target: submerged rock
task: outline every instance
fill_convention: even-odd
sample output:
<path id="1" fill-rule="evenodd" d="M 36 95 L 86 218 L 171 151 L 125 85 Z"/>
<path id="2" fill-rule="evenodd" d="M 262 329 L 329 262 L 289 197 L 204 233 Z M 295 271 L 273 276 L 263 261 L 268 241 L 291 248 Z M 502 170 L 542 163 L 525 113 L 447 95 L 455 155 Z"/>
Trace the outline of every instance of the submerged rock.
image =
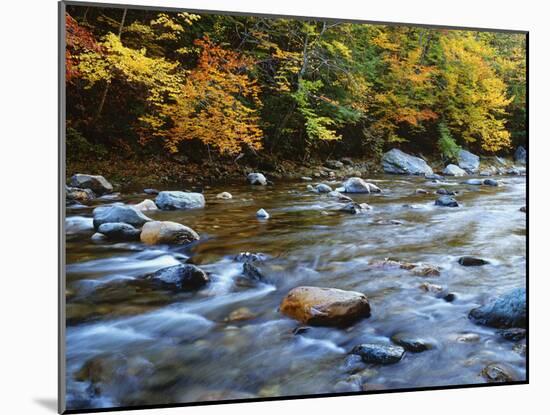
<path id="1" fill-rule="evenodd" d="M 514 376 L 512 372 L 508 367 L 501 364 L 492 363 L 488 365 L 481 371 L 481 375 L 490 383 L 496 383 L 509 382 L 514 381 Z"/>
<path id="2" fill-rule="evenodd" d="M 329 186 L 323 183 L 319 183 L 314 188 L 317 193 L 328 193 L 332 192 L 332 188 Z"/>
<path id="3" fill-rule="evenodd" d="M 194 265 L 190 264 L 180 264 L 164 268 L 163 268 L 147 276 L 147 279 L 158 281 L 167 286 L 185 290 L 194 290 L 200 288 L 209 282 L 209 278 L 205 271 Z"/>
<path id="4" fill-rule="evenodd" d="M 483 185 L 490 186 L 498 187 L 499 186 L 499 182 L 493 179 L 484 179 L 483 181 Z"/>
<path id="5" fill-rule="evenodd" d="M 468 317 L 479 324 L 485 325 L 498 328 L 506 328 L 515 327 L 526 328 L 526 290 L 523 288 L 518 288 L 480 307 L 471 310 Z"/>
<path id="6" fill-rule="evenodd" d="M 260 185 L 264 186 L 268 184 L 267 181 L 266 177 L 261 173 L 249 173 L 247 176 L 247 180 L 249 184 L 256 185 Z"/>
<path id="7" fill-rule="evenodd" d="M 423 159 L 409 155 L 398 149 L 394 148 L 383 155 L 382 160 L 382 167 L 386 173 L 395 174 L 424 175 L 429 175 L 433 174 L 433 170 L 431 168 Z"/>
<path id="8" fill-rule="evenodd" d="M 216 196 L 217 199 L 222 199 L 227 200 L 232 199 L 232 194 L 228 192 L 220 192 L 222 193 L 218 193 Z"/>
<path id="9" fill-rule="evenodd" d="M 427 190 L 423 189 L 416 189 L 415 192 L 415 194 L 428 194 L 429 192 Z"/>
<path id="10" fill-rule="evenodd" d="M 502 329 L 497 331 L 498 334 L 505 339 L 511 341 L 519 341 L 525 338 L 526 336 L 526 329 L 522 328 L 510 328 L 508 329 Z"/>
<path id="11" fill-rule="evenodd" d="M 354 202 L 350 202 L 345 205 L 338 210 L 346 213 L 357 214 L 362 214 L 367 212 L 372 209 L 367 203 L 361 203 L 361 204 Z"/>
<path id="12" fill-rule="evenodd" d="M 204 197 L 201 193 L 197 193 L 178 191 L 162 191 L 156 196 L 155 202 L 158 207 L 163 210 L 171 210 L 190 209 L 203 208 L 205 205 L 205 201 Z"/>
<path id="13" fill-rule="evenodd" d="M 264 253 L 260 253 L 240 252 L 234 259 L 235 261 L 240 262 L 247 262 L 264 261 L 267 259 L 267 255 L 263 254 Z"/>
<path id="14" fill-rule="evenodd" d="M 113 187 L 103 176 L 99 175 L 76 174 L 71 177 L 71 186 L 79 188 L 91 189 L 96 195 L 101 195 L 113 192 Z"/>
<path id="15" fill-rule="evenodd" d="M 367 182 L 361 178 L 357 177 L 353 177 L 346 180 L 343 184 L 343 192 L 348 193 L 380 193 L 381 189 L 377 186 L 371 183 Z"/>
<path id="16" fill-rule="evenodd" d="M 144 225 L 140 236 L 141 242 L 148 244 L 186 244 L 200 239 L 199 235 L 192 229 L 179 223 L 167 221 L 153 221 L 147 223 Z"/>
<path id="17" fill-rule="evenodd" d="M 440 197 L 435 201 L 435 205 L 439 206 L 448 207 L 459 207 L 458 203 L 453 197 L 444 195 Z"/>
<path id="18" fill-rule="evenodd" d="M 257 266 L 253 265 L 254 264 L 250 261 L 246 261 L 243 265 L 243 275 L 250 279 L 257 281 L 261 281 L 266 280 L 264 276 Z"/>
<path id="19" fill-rule="evenodd" d="M 141 231 L 130 225 L 126 223 L 102 223 L 98 228 L 98 232 L 106 236 L 109 240 L 120 241 L 139 240 Z"/>
<path id="20" fill-rule="evenodd" d="M 261 219 L 269 219 L 270 217 L 269 213 L 264 209 L 262 208 L 256 212 L 256 216 Z"/>
<path id="21" fill-rule="evenodd" d="M 441 188 L 435 191 L 436 194 L 443 195 L 452 196 L 457 195 L 457 192 L 455 191 L 451 191 L 447 189 L 443 188 Z"/>
<path id="22" fill-rule="evenodd" d="M 149 199 L 146 199 L 141 202 L 132 206 L 139 211 L 151 211 L 158 210 L 158 208 L 154 201 L 153 201 Z"/>
<path id="23" fill-rule="evenodd" d="M 483 180 L 481 179 L 469 179 L 462 182 L 462 184 L 473 185 L 479 186 L 483 184 Z"/>
<path id="24" fill-rule="evenodd" d="M 463 266 L 480 266 L 488 264 L 490 264 L 489 262 L 483 259 L 469 256 L 464 256 L 460 258 L 459 257 L 458 263 Z"/>
<path id="25" fill-rule="evenodd" d="M 380 344 L 361 344 L 356 346 L 352 349 L 351 354 L 356 354 L 360 356 L 365 363 L 384 364 L 393 364 L 399 362 L 405 353 L 405 349 L 403 347 L 399 346 Z"/>
<path id="26" fill-rule="evenodd" d="M 370 266 L 374 268 L 391 269 L 402 269 L 410 271 L 417 276 L 440 276 L 440 270 L 437 266 L 425 263 L 413 263 L 397 261 L 387 258 L 381 261 L 371 261 Z"/>
<path id="27" fill-rule="evenodd" d="M 98 229 L 101 224 L 108 223 L 125 223 L 136 227 L 140 227 L 153 220 L 146 216 L 140 211 L 131 206 L 123 205 L 113 205 L 111 206 L 101 206 L 94 209 L 93 214 L 93 220 L 94 228 Z"/>
<path id="28" fill-rule="evenodd" d="M 457 177 L 464 176 L 468 173 L 467 172 L 458 166 L 453 164 L 448 164 L 445 168 L 442 173 L 445 175 L 449 176 L 453 176 Z"/>
<path id="29" fill-rule="evenodd" d="M 241 307 L 237 309 L 232 311 L 225 320 L 227 322 L 237 322 L 249 320 L 255 318 L 256 316 L 249 308 L 245 307 Z"/>
<path id="30" fill-rule="evenodd" d="M 304 324 L 315 325 L 338 326 L 343 326 L 351 324 L 359 319 L 369 317 L 370 315 L 370 306 L 367 297 L 362 293 L 331 288 L 326 288 L 302 286 L 292 289 L 285 297 L 280 306 L 280 311 L 287 316 L 295 319 Z"/>
<path id="31" fill-rule="evenodd" d="M 470 173 L 477 172 L 479 170 L 480 160 L 478 156 L 465 150 L 461 149 L 458 154 L 457 158 L 459 167 Z"/>
<path id="32" fill-rule="evenodd" d="M 522 146 L 518 146 L 518 147 L 515 152 L 514 156 L 514 160 L 518 163 L 522 164 L 526 164 L 527 162 L 527 150 Z"/>
<path id="33" fill-rule="evenodd" d="M 415 353 L 419 353 L 430 349 L 433 346 L 426 341 L 413 335 L 405 333 L 396 333 L 391 338 L 392 342 L 402 347 L 407 351 Z"/>

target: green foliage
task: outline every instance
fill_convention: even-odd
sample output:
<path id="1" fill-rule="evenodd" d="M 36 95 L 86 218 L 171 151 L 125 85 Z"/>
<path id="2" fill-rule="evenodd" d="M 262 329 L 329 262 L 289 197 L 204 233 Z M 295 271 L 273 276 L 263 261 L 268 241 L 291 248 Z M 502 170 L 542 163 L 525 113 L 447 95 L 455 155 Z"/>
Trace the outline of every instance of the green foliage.
<path id="1" fill-rule="evenodd" d="M 66 151 L 67 159 L 72 160 L 85 160 L 90 158 L 97 159 L 101 159 L 107 155 L 108 151 L 105 147 L 99 144 L 92 144 L 77 130 L 71 127 L 67 127 L 66 132 Z"/>
<path id="2" fill-rule="evenodd" d="M 438 126 L 439 136 L 438 143 L 438 147 L 441 154 L 446 161 L 451 161 L 456 162 L 461 148 L 456 142 L 450 132 L 445 122 L 441 122 Z"/>

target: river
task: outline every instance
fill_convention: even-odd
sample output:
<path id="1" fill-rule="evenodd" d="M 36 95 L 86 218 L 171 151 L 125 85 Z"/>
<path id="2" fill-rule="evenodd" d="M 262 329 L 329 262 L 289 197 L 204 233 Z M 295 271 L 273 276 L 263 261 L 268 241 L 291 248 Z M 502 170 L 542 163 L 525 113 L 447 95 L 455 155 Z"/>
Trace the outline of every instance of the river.
<path id="1" fill-rule="evenodd" d="M 500 187 L 466 185 L 453 178 L 443 184 L 416 177 L 378 175 L 368 179 L 384 190 L 381 194 L 351 195 L 356 202 L 366 202 L 374 208 L 365 214 L 353 215 L 336 211 L 335 199 L 305 190 L 307 182 L 278 182 L 273 186 L 250 186 L 238 182 L 205 188 L 206 208 L 197 210 L 145 212 L 150 218 L 180 222 L 198 231 L 202 240 L 189 246 L 146 246 L 138 242 L 126 243 L 94 242 L 90 240 L 92 208 L 67 208 L 66 231 L 67 315 L 66 346 L 67 368 L 67 403 L 69 409 L 177 403 L 211 400 L 314 394 L 360 390 L 357 379 L 364 389 L 389 389 L 486 383 L 480 372 L 489 363 L 506 364 L 518 380 L 525 379 L 525 357 L 518 353 L 514 343 L 497 336 L 496 329 L 476 325 L 467 318 L 469 310 L 515 287 L 526 287 L 526 214 L 519 211 L 526 199 L 526 178 L 511 176 L 498 177 Z M 373 314 L 348 328 L 312 327 L 298 335 L 292 332 L 300 324 L 282 315 L 277 307 L 290 289 L 302 285 L 338 288 L 367 294 Z M 427 340 L 432 348 L 422 353 L 407 353 L 399 363 L 385 366 L 356 363 L 347 353 L 359 343 L 388 343 L 391 336 L 401 331 Z M 177 293 L 155 289 L 142 283 L 143 275 L 188 260 L 210 273 L 211 283 L 194 293 Z M 405 270 L 374 268 L 369 263 L 386 258 L 431 264 L 441 267 L 440 277 L 418 277 Z M 267 280 L 255 283 L 241 276 L 242 264 L 232 259 L 241 252 L 262 252 L 269 258 L 259 266 Z M 458 191 L 459 208 L 436 207 L 433 191 L 441 187 Z M 425 282 L 440 285 L 456 296 L 452 303 L 418 288 Z M 474 267 L 460 266 L 457 259 L 466 254 L 488 259 L 489 265 Z M 127 188 L 116 201 L 135 203 L 151 196 Z M 254 213 L 262 207 L 272 216 L 267 220 L 259 220 Z M 248 314 L 245 319 L 234 321 L 227 317 L 236 310 Z M 231 200 L 216 199 L 217 192 L 228 191 L 234 196 Z M 415 194 L 417 188 L 427 189 L 430 194 Z M 173 186 L 159 190 L 177 190 Z"/>

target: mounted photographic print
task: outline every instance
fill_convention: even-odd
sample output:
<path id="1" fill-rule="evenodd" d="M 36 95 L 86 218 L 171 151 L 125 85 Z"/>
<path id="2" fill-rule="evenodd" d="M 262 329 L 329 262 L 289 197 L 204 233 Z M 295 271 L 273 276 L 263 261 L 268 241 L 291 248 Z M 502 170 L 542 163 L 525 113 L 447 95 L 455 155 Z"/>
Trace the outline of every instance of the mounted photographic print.
<path id="1" fill-rule="evenodd" d="M 60 359 L 59 410 L 66 413 L 175 406 L 527 383 L 528 335 L 527 296 L 528 32 L 341 20 L 327 17 L 293 17 L 63 1 L 60 5 Z"/>

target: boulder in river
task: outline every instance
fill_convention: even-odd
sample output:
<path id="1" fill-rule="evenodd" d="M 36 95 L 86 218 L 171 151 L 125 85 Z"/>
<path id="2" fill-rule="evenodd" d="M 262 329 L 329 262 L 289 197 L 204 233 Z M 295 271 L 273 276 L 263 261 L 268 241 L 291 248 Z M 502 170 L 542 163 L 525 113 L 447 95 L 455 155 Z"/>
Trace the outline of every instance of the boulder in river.
<path id="1" fill-rule="evenodd" d="M 478 156 L 466 150 L 461 149 L 458 154 L 457 158 L 459 167 L 469 173 L 474 173 L 479 170 L 480 160 Z"/>
<path id="2" fill-rule="evenodd" d="M 235 261 L 240 262 L 254 262 L 258 261 L 259 262 L 264 261 L 267 259 L 267 255 L 262 253 L 240 252 L 234 259 Z"/>
<path id="3" fill-rule="evenodd" d="M 525 213 L 527 212 L 527 208 L 526 206 L 522 206 L 519 210 L 521 212 Z"/>
<path id="4" fill-rule="evenodd" d="M 483 184 L 483 180 L 481 179 L 471 178 L 473 179 L 469 179 L 462 182 L 460 183 L 464 184 L 477 186 L 481 186 Z"/>
<path id="5" fill-rule="evenodd" d="M 332 288 L 325 288 L 305 286 L 293 288 L 285 297 L 280 306 L 280 311 L 287 316 L 299 320 L 302 324 L 332 326 L 343 326 L 351 324 L 359 319 L 369 317 L 370 315 L 370 306 L 367 298 L 364 294 L 353 291 L 348 291 Z"/>
<path id="6" fill-rule="evenodd" d="M 516 327 L 525 328 L 527 316 L 526 299 L 526 290 L 523 288 L 518 288 L 480 307 L 471 310 L 468 317 L 478 324 L 499 328 L 505 328 Z"/>
<path id="7" fill-rule="evenodd" d="M 459 205 L 457 201 L 452 197 L 451 196 L 443 195 L 444 196 L 440 196 L 435 202 L 436 207 L 437 206 L 450 207 L 459 207 Z"/>
<path id="8" fill-rule="evenodd" d="M 113 187 L 103 176 L 99 175 L 76 174 L 71 177 L 71 186 L 81 188 L 91 189 L 96 195 L 101 195 L 113 192 Z"/>
<path id="9" fill-rule="evenodd" d="M 470 256 L 464 256 L 459 258 L 458 263 L 463 266 L 480 266 L 484 265 L 489 264 L 489 262 L 481 258 L 474 257 Z"/>
<path id="10" fill-rule="evenodd" d="M 430 349 L 432 346 L 429 342 L 419 337 L 405 333 L 395 333 L 391 338 L 392 342 L 402 347 L 407 351 L 415 353 L 419 353 Z"/>
<path id="11" fill-rule="evenodd" d="M 424 276 L 428 277 L 440 275 L 440 270 L 437 266 L 426 263 L 413 263 L 398 261 L 387 258 L 381 261 L 372 261 L 369 266 L 373 268 L 386 269 L 402 269 L 410 271 L 417 276 Z"/>
<path id="12" fill-rule="evenodd" d="M 372 209 L 371 206 L 366 203 L 361 203 L 353 202 L 354 201 L 346 203 L 343 207 L 342 206 L 339 210 L 339 211 L 347 213 L 356 214 L 362 214 L 367 212 Z"/>
<path id="13" fill-rule="evenodd" d="M 457 194 L 457 192 L 456 191 L 452 191 L 444 188 L 439 188 L 441 189 L 437 189 L 435 193 L 440 195 L 444 195 L 453 196 Z"/>
<path id="14" fill-rule="evenodd" d="M 433 171 L 429 165 L 422 159 L 405 153 L 398 149 L 394 148 L 383 155 L 382 160 L 382 167 L 386 173 L 395 174 L 424 175 L 429 175 L 433 174 Z"/>
<path id="15" fill-rule="evenodd" d="M 511 369 L 506 366 L 501 364 L 491 363 L 484 368 L 481 372 L 481 375 L 490 383 L 496 383 L 509 382 L 514 381 L 514 376 Z"/>
<path id="16" fill-rule="evenodd" d="M 381 189 L 377 186 L 371 183 L 367 182 L 361 178 L 357 177 L 351 177 L 344 182 L 342 191 L 346 193 L 380 193 Z"/>
<path id="17" fill-rule="evenodd" d="M 526 164 L 527 162 L 527 150 L 522 146 L 518 146 L 518 147 L 515 152 L 514 156 L 514 160 L 518 163 L 522 164 Z"/>
<path id="18" fill-rule="evenodd" d="M 317 193 L 330 193 L 332 190 L 333 189 L 329 186 L 323 183 L 319 183 L 314 188 Z"/>
<path id="19" fill-rule="evenodd" d="M 140 237 L 142 243 L 149 244 L 186 244 L 200 239 L 199 235 L 192 229 L 179 223 L 167 221 L 152 221 L 144 224 Z"/>
<path id="20" fill-rule="evenodd" d="M 384 364 L 393 364 L 399 362 L 405 353 L 405 349 L 400 346 L 381 344 L 361 344 L 356 346 L 352 349 L 351 354 L 356 354 L 360 356 L 365 363 Z"/>
<path id="21" fill-rule="evenodd" d="M 493 179 L 484 179 L 483 181 L 483 185 L 490 186 L 495 186 L 495 187 L 499 186 L 499 182 Z"/>
<path id="22" fill-rule="evenodd" d="M 249 184 L 256 185 L 260 185 L 264 186 L 268 184 L 267 181 L 266 177 L 261 173 L 249 173 L 247 176 L 247 180 Z"/>
<path id="23" fill-rule="evenodd" d="M 264 209 L 262 208 L 256 212 L 256 216 L 261 219 L 269 219 L 270 217 L 269 213 Z"/>
<path id="24" fill-rule="evenodd" d="M 263 274 L 257 266 L 252 263 L 252 261 L 247 261 L 243 263 L 243 275 L 252 280 L 257 281 L 261 281 L 265 280 L 265 278 Z"/>
<path id="25" fill-rule="evenodd" d="M 149 199 L 144 199 L 143 201 L 137 204 L 133 205 L 134 208 L 140 211 L 153 211 L 158 210 L 158 208 L 154 201 Z"/>
<path id="26" fill-rule="evenodd" d="M 442 173 L 447 176 L 453 176 L 457 177 L 464 176 L 468 173 L 467 172 L 458 166 L 454 164 L 450 164 L 445 167 L 445 168 Z"/>
<path id="27" fill-rule="evenodd" d="M 148 279 L 160 282 L 164 285 L 184 290 L 194 290 L 200 288 L 209 282 L 209 278 L 205 271 L 194 265 L 190 264 L 180 264 L 164 268 L 163 268 L 147 276 Z"/>
<path id="28" fill-rule="evenodd" d="M 131 206 L 125 205 L 113 205 L 111 206 L 101 206 L 94 209 L 93 214 L 93 220 L 94 228 L 98 229 L 101 224 L 108 223 L 125 223 L 136 227 L 140 227 L 153 220 L 146 216 L 140 211 Z"/>
<path id="29" fill-rule="evenodd" d="M 141 231 L 133 226 L 129 224 L 125 223 L 102 223 L 98 228 L 98 232 L 106 236 L 108 240 L 118 241 L 122 241 L 139 240 Z"/>
<path id="30" fill-rule="evenodd" d="M 205 201 L 204 196 L 200 193 L 177 191 L 162 191 L 157 196 L 155 200 L 156 205 L 162 210 L 171 210 L 190 209 L 203 208 L 205 205 Z"/>
<path id="31" fill-rule="evenodd" d="M 66 186 L 65 190 L 66 194 L 66 198 L 67 202 L 77 202 L 81 203 L 86 202 L 93 200 L 96 196 L 91 189 L 87 189 Z"/>
<path id="32" fill-rule="evenodd" d="M 232 194 L 228 192 L 220 192 L 222 193 L 218 193 L 216 196 L 217 199 L 222 199 L 227 200 L 232 199 Z"/>

